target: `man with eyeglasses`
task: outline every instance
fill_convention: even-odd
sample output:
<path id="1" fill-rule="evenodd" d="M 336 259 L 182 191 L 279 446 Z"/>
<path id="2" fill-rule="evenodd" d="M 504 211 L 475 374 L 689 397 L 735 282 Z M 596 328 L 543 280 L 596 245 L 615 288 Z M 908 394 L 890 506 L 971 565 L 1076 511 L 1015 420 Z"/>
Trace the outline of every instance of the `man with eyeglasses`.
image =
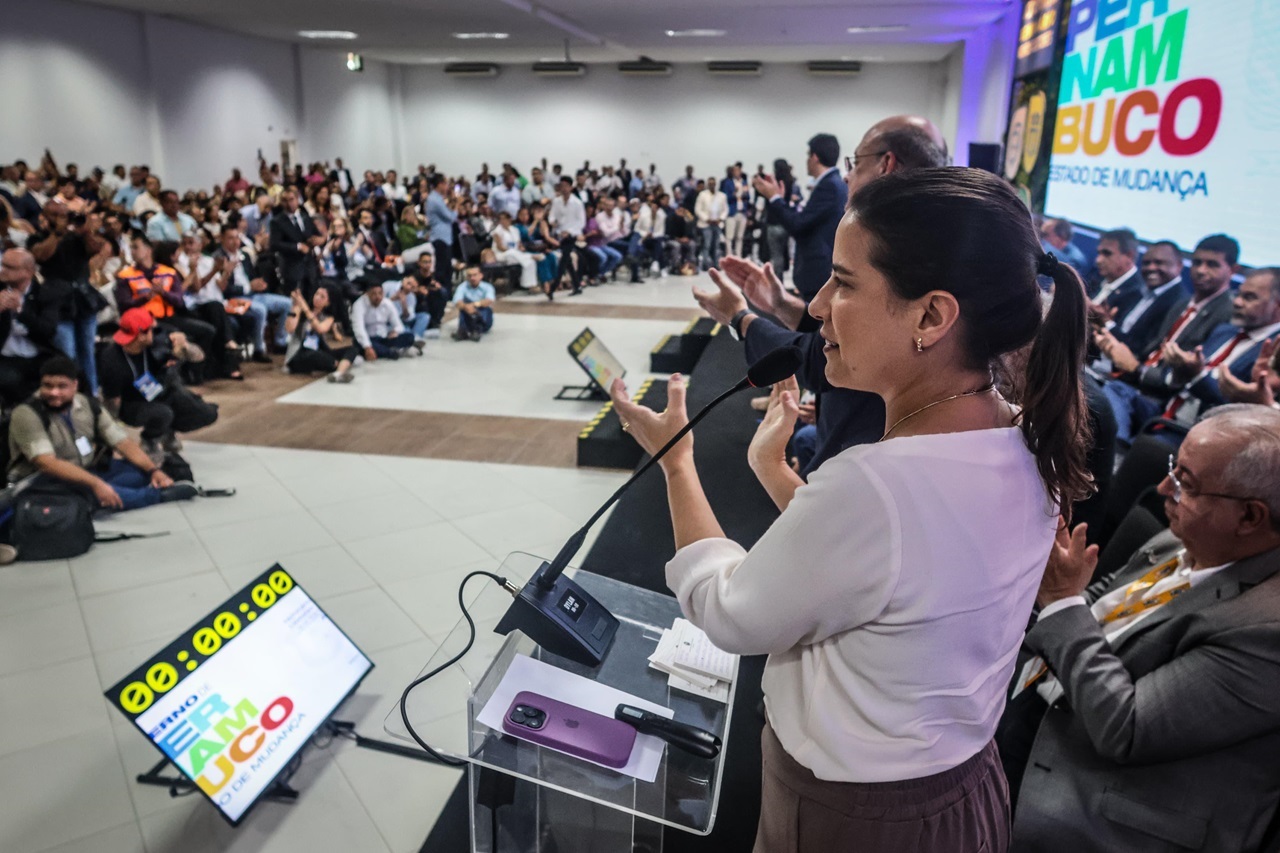
<path id="1" fill-rule="evenodd" d="M 801 385 L 819 395 L 813 437 L 814 454 L 808 459 L 799 459 L 801 475 L 806 477 L 826 460 L 852 445 L 879 440 L 884 430 L 884 404 L 875 394 L 832 387 L 825 378 L 824 341 L 817 332 L 817 322 L 807 314 L 807 302 L 787 292 L 769 263 L 762 266 L 733 256 L 723 259 L 720 270 L 710 271 L 716 290 L 709 292 L 695 288 L 693 294 L 703 309 L 745 341 L 745 356 L 749 364 L 779 346 L 797 345 L 805 355 L 799 374 Z M 884 175 L 901 170 L 944 166 L 948 161 L 946 142 L 935 125 L 923 117 L 902 115 L 887 118 L 870 127 L 846 163 L 845 188 L 850 193 Z M 755 176 L 755 186 L 778 187 L 772 179 Z M 827 248 L 823 282 L 830 275 L 831 247 Z M 783 207 L 782 200 L 774 198 L 770 208 Z M 815 155 L 810 154 L 810 173 L 814 170 Z M 845 206 L 842 199 L 837 224 Z"/>
<path id="2" fill-rule="evenodd" d="M 1170 527 L 1147 542 L 1123 568 L 1089 586 L 1097 561 L 1097 546 L 1086 546 L 1084 525 L 1061 530 L 1036 598 L 1041 610 L 1024 643 L 1025 653 L 997 736 L 1016 803 L 1012 850 L 1149 851 L 1176 849 L 1208 851 L 1274 851 L 1280 790 L 1275 777 L 1280 750 L 1280 412 L 1249 404 L 1217 408 L 1190 431 L 1159 487 Z"/>

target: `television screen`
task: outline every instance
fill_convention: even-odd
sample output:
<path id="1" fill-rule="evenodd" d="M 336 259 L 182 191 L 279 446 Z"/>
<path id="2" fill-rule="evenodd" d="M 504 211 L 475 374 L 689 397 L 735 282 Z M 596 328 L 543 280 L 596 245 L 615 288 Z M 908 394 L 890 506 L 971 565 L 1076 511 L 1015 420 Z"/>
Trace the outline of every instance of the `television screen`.
<path id="1" fill-rule="evenodd" d="M 588 326 L 569 346 L 569 352 L 600 389 L 607 393 L 610 386 L 614 379 L 624 377 L 626 372 L 624 367 L 602 342 L 594 334 Z"/>
<path id="2" fill-rule="evenodd" d="M 107 696 L 233 825 L 237 825 L 336 708 L 374 666 L 278 563 L 238 592 L 175 641 L 107 691 Z"/>
<path id="3" fill-rule="evenodd" d="M 1061 4 L 1061 0 L 1024 0 L 1016 56 L 1014 78 L 1021 78 L 1045 69 L 1053 64 Z"/>
<path id="4" fill-rule="evenodd" d="M 1129 226 L 1144 240 L 1172 239 L 1188 250 L 1207 234 L 1225 232 L 1240 240 L 1243 263 L 1255 266 L 1280 262 L 1280 235 L 1271 218 L 1280 190 L 1280 4 L 1274 0 L 1170 0 L 1154 3 L 1077 1 L 1069 10 L 1045 213 L 1101 229 Z"/>

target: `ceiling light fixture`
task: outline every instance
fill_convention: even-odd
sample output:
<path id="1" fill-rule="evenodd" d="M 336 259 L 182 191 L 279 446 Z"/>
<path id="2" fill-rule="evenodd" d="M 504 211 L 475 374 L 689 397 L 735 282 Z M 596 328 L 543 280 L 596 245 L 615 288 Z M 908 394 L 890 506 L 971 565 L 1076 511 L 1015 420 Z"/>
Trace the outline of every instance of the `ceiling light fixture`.
<path id="1" fill-rule="evenodd" d="M 909 28 L 905 25 L 871 25 L 869 26 L 851 26 L 847 28 L 847 33 L 852 34 L 881 33 L 906 31 Z"/>
<path id="2" fill-rule="evenodd" d="M 456 32 L 451 35 L 456 39 L 467 40 L 478 40 L 482 39 L 503 40 L 509 38 L 509 34 L 504 32 Z"/>
<path id="3" fill-rule="evenodd" d="M 297 32 L 301 38 L 324 40 L 353 40 L 357 38 L 357 33 L 351 31 L 339 30 L 302 30 Z"/>
<path id="4" fill-rule="evenodd" d="M 666 36 L 673 38 L 706 38 L 721 37 L 726 35 L 726 31 L 718 29 L 695 29 L 673 30 L 665 30 Z"/>

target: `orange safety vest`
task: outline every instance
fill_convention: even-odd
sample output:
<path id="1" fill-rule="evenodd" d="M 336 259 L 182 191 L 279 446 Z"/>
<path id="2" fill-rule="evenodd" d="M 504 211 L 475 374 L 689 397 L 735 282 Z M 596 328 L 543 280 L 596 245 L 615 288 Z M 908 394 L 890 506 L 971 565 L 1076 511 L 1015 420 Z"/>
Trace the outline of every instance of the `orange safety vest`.
<path id="1" fill-rule="evenodd" d="M 151 291 L 151 298 L 139 307 L 144 308 L 157 319 L 163 319 L 172 316 L 174 312 L 172 305 L 164 299 L 162 293 L 170 291 L 178 278 L 178 273 L 173 268 L 163 264 L 157 264 L 152 271 L 151 278 L 147 277 L 141 269 L 135 266 L 128 266 L 119 271 L 117 278 L 128 285 L 135 298 L 140 298 L 140 291 Z"/>

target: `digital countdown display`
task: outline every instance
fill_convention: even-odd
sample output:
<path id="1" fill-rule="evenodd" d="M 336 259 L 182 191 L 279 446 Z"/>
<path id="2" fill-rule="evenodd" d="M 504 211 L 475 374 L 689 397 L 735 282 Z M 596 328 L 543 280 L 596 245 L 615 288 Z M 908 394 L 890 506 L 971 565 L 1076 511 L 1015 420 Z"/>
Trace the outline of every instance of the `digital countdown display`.
<path id="1" fill-rule="evenodd" d="M 1045 213 L 1101 229 L 1130 227 L 1144 240 L 1171 239 L 1188 249 L 1207 234 L 1225 232 L 1240 240 L 1242 263 L 1256 267 L 1280 262 L 1280 236 L 1270 220 L 1280 188 L 1280 41 L 1280 3 L 1275 0 L 1073 0 L 1068 10 Z"/>
<path id="2" fill-rule="evenodd" d="M 373 668 L 373 664 L 277 563 L 106 692 L 107 696 L 233 825 L 238 824 L 320 726 Z"/>

